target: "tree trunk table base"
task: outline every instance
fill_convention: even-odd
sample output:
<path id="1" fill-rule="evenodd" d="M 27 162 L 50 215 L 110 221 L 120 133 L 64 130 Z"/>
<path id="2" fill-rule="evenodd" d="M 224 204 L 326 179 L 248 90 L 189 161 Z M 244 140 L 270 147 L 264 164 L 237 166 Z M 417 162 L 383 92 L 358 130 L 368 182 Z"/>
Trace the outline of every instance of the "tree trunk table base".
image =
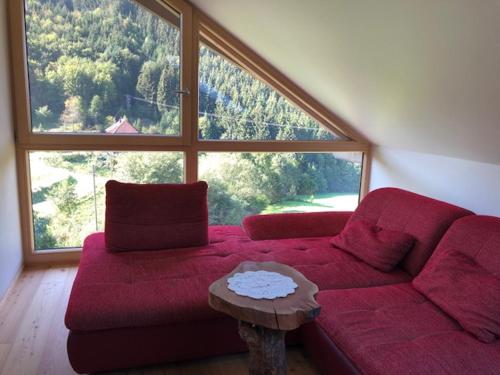
<path id="1" fill-rule="evenodd" d="M 287 371 L 285 340 L 286 331 L 290 331 L 298 328 L 303 324 L 313 320 L 320 312 L 320 306 L 316 303 L 314 296 L 318 291 L 318 287 L 304 277 L 301 273 L 289 266 L 274 262 L 259 262 L 244 261 L 229 274 L 213 282 L 209 288 L 209 304 L 213 309 L 228 314 L 239 321 L 239 335 L 247 344 L 250 356 L 249 367 L 249 375 L 285 375 Z M 239 295 L 228 288 L 228 279 L 238 272 L 255 271 L 261 270 L 280 273 L 291 278 L 297 285 L 295 292 L 286 296 L 273 299 L 256 299 Z"/>
<path id="2" fill-rule="evenodd" d="M 249 349 L 249 375 L 287 375 L 287 367 L 285 343 L 284 339 L 286 331 L 275 330 L 241 321 L 239 321 L 239 336 L 246 342 Z"/>

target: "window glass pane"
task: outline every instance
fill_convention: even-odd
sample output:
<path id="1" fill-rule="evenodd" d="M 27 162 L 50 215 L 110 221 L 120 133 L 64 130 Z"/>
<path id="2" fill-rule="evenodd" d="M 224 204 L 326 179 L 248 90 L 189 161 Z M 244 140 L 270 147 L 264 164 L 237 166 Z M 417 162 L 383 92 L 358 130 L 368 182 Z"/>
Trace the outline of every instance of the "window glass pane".
<path id="1" fill-rule="evenodd" d="M 230 62 L 219 54 L 204 45 L 200 45 L 199 72 L 199 138 L 205 140 L 327 140 L 347 139 L 328 131 L 315 120 L 294 105 L 290 101 L 266 84 L 255 78 L 237 65 Z"/>
<path id="2" fill-rule="evenodd" d="M 184 169 L 183 152 L 85 152 L 33 151 L 29 153 L 34 224 L 35 250 L 74 247 L 80 247 L 85 237 L 92 232 L 103 230 L 105 206 L 105 183 L 111 179 L 127 182 L 146 183 L 179 183 L 183 181 Z"/>
<path id="3" fill-rule="evenodd" d="M 362 160 L 362 153 L 356 152 L 330 153 L 214 153 L 199 153 L 199 178 L 208 182 L 209 188 L 209 212 L 211 224 L 240 224 L 243 217 L 250 214 L 263 213 L 333 211 L 353 210 L 358 206 Z"/>
<path id="4" fill-rule="evenodd" d="M 25 6 L 28 65 L 32 130 L 36 132 L 123 134 L 149 134 L 175 136 L 180 136 L 179 88 L 180 76 L 180 16 L 172 10 L 161 7 L 162 17 L 156 15 L 130 0 L 25 0 Z"/>

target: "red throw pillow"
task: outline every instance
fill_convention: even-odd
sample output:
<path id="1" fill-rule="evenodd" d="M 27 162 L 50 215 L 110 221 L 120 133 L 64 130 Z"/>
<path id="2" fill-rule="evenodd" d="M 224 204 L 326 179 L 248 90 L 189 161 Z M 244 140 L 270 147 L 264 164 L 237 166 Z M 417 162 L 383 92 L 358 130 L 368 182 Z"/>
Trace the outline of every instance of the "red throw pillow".
<path id="1" fill-rule="evenodd" d="M 382 271 L 387 272 L 391 271 L 403 258 L 406 254 L 413 246 L 414 242 L 414 238 L 409 234 L 397 231 L 384 229 L 366 222 L 367 221 L 359 220 L 347 224 L 343 231 L 330 241 L 334 246 L 351 254 L 359 258 L 374 267 Z"/>
<path id="2" fill-rule="evenodd" d="M 467 331 L 475 336 L 481 341 L 488 343 L 493 341 L 500 336 L 500 278 L 491 274 L 469 257 L 457 251 L 450 249 L 446 249 L 435 259 L 431 261 L 413 281 L 414 287 L 453 318 Z"/>
<path id="3" fill-rule="evenodd" d="M 115 181 L 107 181 L 106 188 L 105 241 L 108 250 L 116 251 L 165 249 L 183 247 L 200 246 L 208 244 L 207 182 L 200 182 L 189 184 L 138 184 L 122 183 Z"/>

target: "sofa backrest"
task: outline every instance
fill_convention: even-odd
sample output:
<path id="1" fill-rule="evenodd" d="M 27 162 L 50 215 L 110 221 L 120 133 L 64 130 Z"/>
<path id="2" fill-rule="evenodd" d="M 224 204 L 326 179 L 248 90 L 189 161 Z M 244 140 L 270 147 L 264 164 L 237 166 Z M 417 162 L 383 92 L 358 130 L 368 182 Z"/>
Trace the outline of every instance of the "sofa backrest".
<path id="1" fill-rule="evenodd" d="M 382 188 L 370 192 L 361 202 L 349 221 L 363 220 L 383 228 L 405 232 L 416 238 L 414 248 L 406 255 L 401 264 L 402 268 L 414 276 L 419 272 L 434 250 L 442 237 L 453 222 L 462 217 L 473 214 L 471 211 L 440 201 L 397 188 Z"/>
<path id="2" fill-rule="evenodd" d="M 429 265 L 433 262 L 439 261 L 439 254 L 449 249 L 458 251 L 471 258 L 484 269 L 497 276 L 500 276 L 500 218 L 489 216 L 475 215 L 462 218 L 453 223 L 440 242 L 428 263 Z"/>

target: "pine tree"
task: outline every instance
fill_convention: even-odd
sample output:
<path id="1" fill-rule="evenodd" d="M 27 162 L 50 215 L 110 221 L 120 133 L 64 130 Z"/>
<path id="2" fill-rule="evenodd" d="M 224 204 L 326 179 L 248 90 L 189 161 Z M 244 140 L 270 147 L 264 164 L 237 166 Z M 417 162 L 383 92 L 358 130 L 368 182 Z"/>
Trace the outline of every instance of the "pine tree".
<path id="1" fill-rule="evenodd" d="M 160 69 L 159 65 L 155 62 L 151 61 L 146 61 L 143 65 L 139 74 L 136 89 L 138 93 L 142 95 L 142 97 L 150 102 L 156 103 L 158 82 L 160 77 Z"/>
<path id="2" fill-rule="evenodd" d="M 89 106 L 88 115 L 95 125 L 102 125 L 103 123 L 103 103 L 101 97 L 98 95 L 94 95 L 91 101 Z"/>
<path id="3" fill-rule="evenodd" d="M 179 90 L 178 77 L 175 72 L 174 68 L 169 64 L 165 64 L 162 70 L 159 81 L 158 85 L 157 100 L 158 109 L 161 113 L 171 109 L 170 105 L 171 106 L 179 106 L 179 95 L 175 92 Z"/>
<path id="4" fill-rule="evenodd" d="M 148 118 L 154 121 L 158 119 L 158 112 L 156 103 L 157 101 L 157 89 L 160 76 L 160 65 L 152 61 L 147 61 L 142 67 L 138 79 L 136 89 L 139 94 L 148 102 L 145 106 L 146 110 L 142 115 L 143 117 Z"/>

